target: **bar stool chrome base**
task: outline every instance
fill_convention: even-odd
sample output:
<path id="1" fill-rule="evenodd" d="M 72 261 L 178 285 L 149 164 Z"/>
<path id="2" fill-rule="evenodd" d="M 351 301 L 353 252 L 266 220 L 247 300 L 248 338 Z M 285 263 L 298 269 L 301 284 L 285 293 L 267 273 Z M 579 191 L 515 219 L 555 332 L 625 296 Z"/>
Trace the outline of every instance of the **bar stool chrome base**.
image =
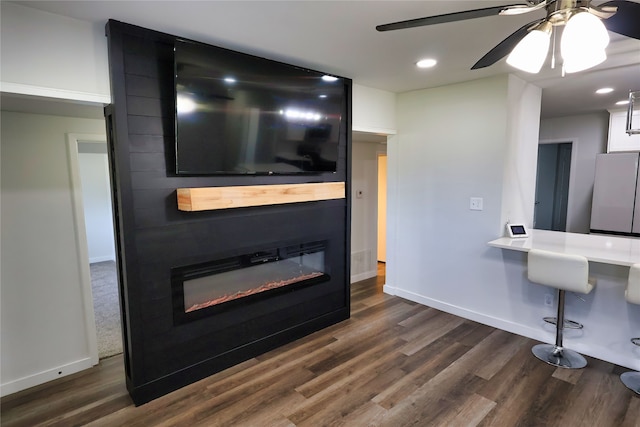
<path id="1" fill-rule="evenodd" d="M 640 396 L 640 372 L 626 372 L 620 375 L 621 380 L 626 387 L 633 391 Z"/>
<path id="2" fill-rule="evenodd" d="M 573 369 L 577 369 L 584 368 L 587 364 L 586 359 L 581 355 L 575 351 L 550 344 L 537 344 L 532 349 L 532 353 L 539 359 L 551 365 L 562 368 Z"/>
<path id="3" fill-rule="evenodd" d="M 626 372 L 622 374 L 621 373 L 620 378 L 624 385 L 631 390 L 640 395 L 640 372 Z M 631 341 L 635 346 L 640 346 L 640 337 L 632 338 Z"/>

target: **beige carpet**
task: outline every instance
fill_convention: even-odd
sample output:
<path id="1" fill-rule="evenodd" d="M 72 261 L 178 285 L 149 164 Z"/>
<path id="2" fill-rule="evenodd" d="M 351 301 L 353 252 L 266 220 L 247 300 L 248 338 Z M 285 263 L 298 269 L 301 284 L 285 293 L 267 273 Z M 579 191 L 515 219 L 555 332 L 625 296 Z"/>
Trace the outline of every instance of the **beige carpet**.
<path id="1" fill-rule="evenodd" d="M 99 359 L 101 359 L 122 353 L 122 338 L 116 266 L 114 261 L 106 261 L 104 262 L 94 263 L 90 265 L 97 335 Z"/>

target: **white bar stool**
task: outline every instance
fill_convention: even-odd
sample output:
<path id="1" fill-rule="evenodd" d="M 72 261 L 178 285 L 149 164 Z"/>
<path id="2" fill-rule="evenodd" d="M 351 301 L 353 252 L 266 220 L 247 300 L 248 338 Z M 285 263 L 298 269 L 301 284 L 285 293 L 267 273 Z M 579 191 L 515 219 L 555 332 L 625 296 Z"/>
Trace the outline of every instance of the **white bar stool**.
<path id="1" fill-rule="evenodd" d="M 528 279 L 532 282 L 558 289 L 558 302 L 556 328 L 556 338 L 555 345 L 547 344 L 540 344 L 533 347 L 532 352 L 539 359 L 556 367 L 576 369 L 585 367 L 587 363 L 586 359 L 575 351 L 563 348 L 563 330 L 565 326 L 564 312 L 566 291 L 588 294 L 593 289 L 595 281 L 589 279 L 589 268 L 588 261 L 584 256 L 566 254 L 542 250 L 532 249 L 528 253 Z"/>
<path id="2" fill-rule="evenodd" d="M 640 263 L 631 266 L 630 268 L 627 288 L 625 294 L 625 299 L 630 303 L 640 305 Z M 620 377 L 622 382 L 630 389 L 640 395 L 640 372 L 624 372 Z M 640 346 L 640 338 L 632 338 L 631 342 L 636 345 Z"/>

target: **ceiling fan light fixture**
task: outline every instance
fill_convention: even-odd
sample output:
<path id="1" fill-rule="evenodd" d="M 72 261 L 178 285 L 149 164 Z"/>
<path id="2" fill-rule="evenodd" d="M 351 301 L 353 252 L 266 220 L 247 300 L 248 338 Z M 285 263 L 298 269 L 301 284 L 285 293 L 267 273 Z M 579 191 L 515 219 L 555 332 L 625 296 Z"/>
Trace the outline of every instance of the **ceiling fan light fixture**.
<path id="1" fill-rule="evenodd" d="M 532 30 L 517 44 L 509 55 L 506 61 L 509 65 L 526 72 L 535 74 L 540 71 L 546 59 L 549 49 L 552 26 L 549 22 L 545 21 Z"/>
<path id="2" fill-rule="evenodd" d="M 571 73 L 585 70 L 597 65 L 606 60 L 606 54 L 605 49 L 609 43 L 609 37 L 607 29 L 599 18 L 585 11 L 581 11 L 572 16 L 568 21 L 563 32 L 561 40 L 561 53 L 563 60 L 563 65 L 565 73 Z"/>

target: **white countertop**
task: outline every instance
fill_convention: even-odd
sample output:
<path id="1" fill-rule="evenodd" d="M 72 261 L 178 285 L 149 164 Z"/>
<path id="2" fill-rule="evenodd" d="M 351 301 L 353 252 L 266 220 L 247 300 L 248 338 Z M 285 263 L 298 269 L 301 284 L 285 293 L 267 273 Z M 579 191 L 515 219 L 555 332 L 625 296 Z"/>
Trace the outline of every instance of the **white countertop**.
<path id="1" fill-rule="evenodd" d="M 538 249 L 585 256 L 589 261 L 616 265 L 629 266 L 635 263 L 640 263 L 640 239 L 614 236 L 562 232 L 532 229 L 528 230 L 529 238 L 516 238 L 502 237 L 488 243 L 489 246 L 512 250 L 527 252 L 531 249 Z"/>

